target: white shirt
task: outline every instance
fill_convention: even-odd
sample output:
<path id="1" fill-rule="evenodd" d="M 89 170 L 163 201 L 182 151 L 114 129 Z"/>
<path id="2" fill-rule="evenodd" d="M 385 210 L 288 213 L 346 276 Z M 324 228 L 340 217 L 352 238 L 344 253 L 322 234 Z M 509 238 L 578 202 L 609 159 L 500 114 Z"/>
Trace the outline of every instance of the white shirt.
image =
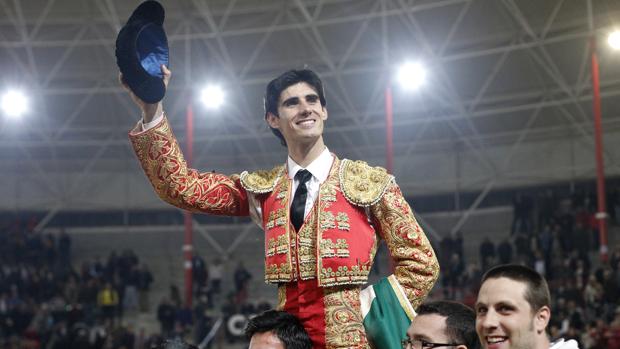
<path id="1" fill-rule="evenodd" d="M 215 280 L 221 280 L 223 276 L 223 265 L 220 263 L 217 264 L 213 263 L 214 264 L 209 264 L 208 269 L 208 275 L 210 279 Z"/>
<path id="2" fill-rule="evenodd" d="M 319 188 L 320 184 L 326 180 L 329 174 L 334 158 L 329 151 L 326 146 L 321 154 L 304 169 L 309 171 L 312 175 L 311 179 L 306 183 L 307 192 L 307 196 L 304 213 L 304 218 L 310 212 L 318 196 Z M 287 160 L 287 170 L 289 179 L 293 180 L 291 195 L 289 199 L 289 208 L 292 203 L 294 194 L 299 184 L 299 180 L 295 180 L 296 173 L 304 168 L 299 165 L 289 156 Z M 259 202 L 254 195 L 248 195 L 250 216 L 254 222 L 262 228 L 262 210 Z M 145 124 L 142 119 L 138 123 L 135 129 L 143 131 L 149 130 L 161 122 L 164 116 L 163 111 L 161 114 L 153 118 L 153 120 Z"/>
<path id="3" fill-rule="evenodd" d="M 308 171 L 312 174 L 311 180 L 306 181 L 307 195 L 304 212 L 304 217 L 307 216 L 318 196 L 319 188 L 320 184 L 324 182 L 327 178 L 334 160 L 334 159 L 326 146 L 321 154 L 311 163 L 305 168 Z M 292 204 L 294 194 L 300 182 L 294 178 L 297 172 L 304 169 L 289 156 L 287 162 L 288 178 L 293 180 L 291 195 L 289 199 L 289 208 Z"/>
<path id="4" fill-rule="evenodd" d="M 149 130 L 150 129 L 157 125 L 163 119 L 164 115 L 163 111 L 162 113 L 161 113 L 157 116 L 153 118 L 150 122 L 146 123 L 145 124 L 143 120 L 142 117 L 138 123 L 137 128 L 141 129 L 143 131 Z"/>
<path id="5" fill-rule="evenodd" d="M 550 349 L 579 349 L 578 344 L 575 340 L 570 340 L 566 341 L 563 339 L 559 339 L 558 341 L 551 343 Z"/>

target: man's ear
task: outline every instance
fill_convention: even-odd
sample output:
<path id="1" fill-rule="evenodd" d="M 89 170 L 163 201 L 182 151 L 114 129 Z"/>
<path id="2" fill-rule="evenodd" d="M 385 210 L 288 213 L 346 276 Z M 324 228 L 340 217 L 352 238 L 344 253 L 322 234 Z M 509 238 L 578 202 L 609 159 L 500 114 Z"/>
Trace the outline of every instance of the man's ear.
<path id="1" fill-rule="evenodd" d="M 535 328 L 538 333 L 544 333 L 547 326 L 550 320 L 551 314 L 550 308 L 547 306 L 542 306 L 537 312 L 535 316 L 534 321 Z"/>
<path id="2" fill-rule="evenodd" d="M 279 128 L 279 124 L 278 123 L 279 117 L 274 114 L 270 112 L 268 112 L 265 118 L 269 126 L 272 128 L 278 129 Z"/>
<path id="3" fill-rule="evenodd" d="M 323 106 L 322 108 L 323 110 L 323 115 L 322 119 L 323 121 L 327 120 L 328 116 L 328 112 L 326 107 Z"/>
<path id="4" fill-rule="evenodd" d="M 469 348 L 465 345 L 460 345 L 456 346 L 456 349 L 467 349 Z"/>

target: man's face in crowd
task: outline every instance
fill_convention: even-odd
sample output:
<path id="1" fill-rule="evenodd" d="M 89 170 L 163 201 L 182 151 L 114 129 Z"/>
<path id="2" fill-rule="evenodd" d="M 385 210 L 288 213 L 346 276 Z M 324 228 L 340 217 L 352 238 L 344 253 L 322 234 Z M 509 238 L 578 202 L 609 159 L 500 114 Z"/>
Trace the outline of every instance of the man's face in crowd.
<path id="1" fill-rule="evenodd" d="M 321 104 L 319 96 L 315 90 L 308 84 L 304 82 L 299 82 L 283 90 L 278 101 L 278 116 L 268 113 L 267 120 L 270 126 L 279 130 L 283 135 L 288 145 L 312 141 L 322 136 L 324 123 L 327 118 L 327 111 Z"/>
<path id="2" fill-rule="evenodd" d="M 545 306 L 534 313 L 525 297 L 527 287 L 525 283 L 506 278 L 501 276 L 500 278 L 488 279 L 483 283 L 479 292 L 476 307 L 476 330 L 484 349 L 536 349 L 536 339 L 546 335 L 544 331 L 548 322 L 550 314 L 549 308 Z"/>
<path id="3" fill-rule="evenodd" d="M 413 347 L 414 349 L 421 349 L 420 344 L 427 343 L 434 343 L 449 344 L 455 342 L 450 339 L 446 333 L 446 317 L 436 314 L 425 314 L 423 315 L 419 315 L 415 317 L 407 331 L 407 335 L 410 341 L 417 345 Z M 455 348 L 462 349 L 468 348 L 464 345 L 460 345 Z M 409 349 L 413 348 L 409 345 L 408 349 Z"/>
<path id="4" fill-rule="evenodd" d="M 283 343 L 273 332 L 270 331 L 262 333 L 255 333 L 251 338 L 249 346 L 249 349 L 286 349 Z"/>

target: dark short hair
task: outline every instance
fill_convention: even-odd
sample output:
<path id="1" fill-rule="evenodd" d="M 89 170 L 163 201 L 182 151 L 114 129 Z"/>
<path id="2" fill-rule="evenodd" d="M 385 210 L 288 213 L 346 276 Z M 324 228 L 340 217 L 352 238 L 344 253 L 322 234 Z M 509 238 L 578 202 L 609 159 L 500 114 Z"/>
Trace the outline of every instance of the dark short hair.
<path id="1" fill-rule="evenodd" d="M 198 347 L 190 344 L 178 339 L 173 339 L 175 340 L 162 340 L 158 343 L 153 344 L 150 349 L 198 349 Z"/>
<path id="2" fill-rule="evenodd" d="M 489 279 L 495 279 L 503 277 L 516 281 L 524 283 L 526 285 L 526 289 L 524 297 L 531 307 L 533 313 L 534 313 L 544 306 L 550 307 L 550 293 L 548 285 L 545 279 L 536 271 L 526 266 L 514 264 L 506 264 L 494 267 L 487 271 L 482 278 L 482 283 Z"/>
<path id="3" fill-rule="evenodd" d="M 255 317 L 250 319 L 245 329 L 245 335 L 249 340 L 256 333 L 272 332 L 283 342 L 286 349 L 312 349 L 312 343 L 311 339 L 299 320 L 293 315 L 283 311 L 272 310 L 268 310 Z"/>
<path id="4" fill-rule="evenodd" d="M 283 91 L 290 86 L 301 82 L 305 82 L 313 88 L 319 96 L 320 101 L 322 106 L 325 107 L 326 101 L 324 93 L 323 84 L 321 80 L 316 73 L 309 69 L 303 69 L 299 70 L 289 70 L 269 82 L 266 88 L 264 99 L 265 119 L 269 113 L 278 116 L 278 104 L 282 91 Z M 270 127 L 271 131 L 280 139 L 282 145 L 286 146 L 286 143 L 282 134 L 278 129 L 272 128 Z"/>
<path id="5" fill-rule="evenodd" d="M 450 301 L 435 301 L 420 305 L 417 311 L 417 316 L 435 314 L 445 317 L 446 328 L 445 333 L 453 343 L 464 344 L 469 349 L 477 349 L 481 348 L 475 326 L 476 314 L 471 308 L 461 303 Z"/>

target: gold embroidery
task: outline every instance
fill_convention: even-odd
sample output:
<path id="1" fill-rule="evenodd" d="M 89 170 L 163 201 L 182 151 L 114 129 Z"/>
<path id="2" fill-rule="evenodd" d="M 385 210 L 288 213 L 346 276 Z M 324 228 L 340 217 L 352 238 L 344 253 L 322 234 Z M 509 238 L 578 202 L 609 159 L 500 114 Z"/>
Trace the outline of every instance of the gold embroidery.
<path id="1" fill-rule="evenodd" d="M 276 242 L 275 238 L 271 238 L 268 242 L 268 247 L 266 252 L 266 256 L 269 257 L 275 255 Z"/>
<path id="2" fill-rule="evenodd" d="M 267 230 L 273 228 L 275 224 L 275 215 L 273 211 L 269 213 L 268 217 L 267 222 L 265 225 L 265 229 Z"/>
<path id="3" fill-rule="evenodd" d="M 318 202 L 319 204 L 318 208 L 320 212 L 319 221 L 317 225 L 316 240 L 321 244 L 317 248 L 318 259 L 317 262 L 317 273 L 322 273 L 319 275 L 319 285 L 322 287 L 336 285 L 335 278 L 328 277 L 326 281 L 326 270 L 323 266 L 323 253 L 331 254 L 335 254 L 334 249 L 324 248 L 323 243 L 329 240 L 328 244 L 333 242 L 329 239 L 323 239 L 323 233 L 326 229 L 335 228 L 335 218 L 332 212 L 326 210 L 331 206 L 332 202 L 330 196 L 336 193 L 339 182 L 335 171 L 341 168 L 339 159 L 335 158 L 331 171 L 326 181 L 321 184 L 321 189 Z M 324 193 L 328 194 L 326 200 L 321 196 Z"/>
<path id="4" fill-rule="evenodd" d="M 160 198 L 168 203 L 183 209 L 221 215 L 240 215 L 247 204 L 241 201 L 241 193 L 235 182 L 236 176 L 228 177 L 224 175 L 210 172 L 201 173 L 193 169 L 188 169 L 182 153 L 165 116 L 160 123 L 147 131 L 129 135 L 131 143 L 145 173 Z"/>
<path id="5" fill-rule="evenodd" d="M 368 207 L 373 205 L 379 201 L 384 194 L 389 184 L 393 182 L 393 176 L 389 175 L 386 170 L 380 167 L 371 167 L 366 162 L 360 161 L 352 161 L 344 158 L 341 163 L 339 175 L 340 183 L 342 192 L 349 202 L 359 206 Z"/>
<path id="6" fill-rule="evenodd" d="M 394 274 L 405 292 L 413 307 L 417 308 L 422 302 L 435 283 L 439 273 L 439 265 L 430 243 L 417 222 L 409 206 L 397 185 L 392 183 L 380 201 L 370 209 L 377 222 L 379 230 L 385 240 L 393 258 L 396 262 Z"/>
<path id="7" fill-rule="evenodd" d="M 310 246 L 308 247 L 314 246 L 314 240 L 310 238 L 306 237 L 300 237 L 299 241 L 301 246 Z"/>
<path id="8" fill-rule="evenodd" d="M 321 211 L 320 216 L 320 226 L 323 230 L 324 229 L 336 228 L 335 219 L 335 218 L 332 212 L 328 211 Z"/>
<path id="9" fill-rule="evenodd" d="M 321 239 L 321 258 L 338 257 L 349 257 L 350 252 L 349 251 L 349 246 L 346 239 L 338 239 L 335 244 L 331 239 Z"/>
<path id="10" fill-rule="evenodd" d="M 330 185 L 322 185 L 320 191 L 321 200 L 327 202 L 336 202 L 337 198 L 336 197 L 337 193 L 335 187 Z"/>
<path id="11" fill-rule="evenodd" d="M 273 264 L 266 266 L 266 281 L 271 282 L 290 282 L 291 280 L 290 276 L 292 271 L 289 263 L 284 262 L 279 265 L 277 264 Z"/>
<path id="12" fill-rule="evenodd" d="M 266 273 L 269 277 L 270 276 L 276 277 L 278 273 L 279 269 L 277 265 L 278 264 L 273 264 L 266 266 Z"/>
<path id="13" fill-rule="evenodd" d="M 298 267 L 299 268 L 293 268 L 294 273 L 297 273 L 297 269 L 299 269 L 299 278 L 303 280 L 308 280 L 316 277 L 316 259 L 313 252 L 316 250 L 316 240 L 315 225 L 317 220 L 316 217 L 316 203 L 315 203 L 300 230 L 292 241 L 298 241 L 296 248 L 292 248 L 292 257 Z M 283 206 L 288 207 L 288 202 L 282 204 Z M 291 228 L 291 235 L 293 236 L 294 232 Z M 288 216 L 286 216 L 287 223 L 288 225 Z M 284 213 L 288 214 L 288 210 Z"/>
<path id="14" fill-rule="evenodd" d="M 277 187 L 282 194 L 282 198 L 278 200 L 280 200 L 280 206 L 282 207 L 280 213 L 280 217 L 285 217 L 287 220 L 290 208 L 288 203 L 290 190 L 290 186 L 291 182 L 288 177 L 284 172 L 282 176 L 279 180 Z"/>
<path id="15" fill-rule="evenodd" d="M 339 230 L 344 230 L 349 231 L 350 229 L 349 219 L 348 215 L 344 212 L 339 212 L 337 215 L 336 219 L 337 223 L 337 226 Z"/>
<path id="16" fill-rule="evenodd" d="M 316 257 L 315 253 L 316 249 L 316 229 L 317 215 L 316 202 L 308 216 L 306 223 L 302 227 L 299 233 L 299 246 L 297 250 L 298 254 L 298 258 L 300 277 L 303 280 L 308 280 L 316 278 Z"/>
<path id="17" fill-rule="evenodd" d="M 284 310 L 284 307 L 286 303 L 286 284 L 279 284 L 278 287 L 278 304 L 276 309 L 279 310 Z"/>
<path id="18" fill-rule="evenodd" d="M 321 269 L 322 283 L 323 287 L 349 284 L 362 284 L 366 283 L 370 270 L 370 266 L 366 265 L 353 265 L 350 269 L 345 266 L 341 266 L 335 271 L 330 267 Z"/>
<path id="19" fill-rule="evenodd" d="M 294 229 L 290 229 L 290 230 L 287 229 L 290 235 L 290 242 L 291 246 L 289 250 L 290 252 L 288 255 L 290 259 L 292 267 L 292 280 L 298 280 L 298 268 L 296 267 L 297 263 L 298 250 L 296 246 L 297 244 L 296 245 L 297 234 Z"/>
<path id="20" fill-rule="evenodd" d="M 377 237 L 375 234 L 373 244 L 369 252 L 369 259 L 370 261 L 374 261 L 374 257 L 375 258 L 378 246 L 378 242 L 379 242 Z"/>
<path id="21" fill-rule="evenodd" d="M 295 251 L 295 239 L 294 232 L 289 230 L 289 225 L 287 221 L 288 204 L 285 195 L 284 200 L 275 207 L 286 207 L 270 211 L 269 216 L 273 221 L 274 226 L 280 226 L 282 217 L 284 217 L 285 224 L 283 224 L 283 233 L 279 233 L 275 238 L 275 248 L 274 255 L 278 255 L 279 264 L 273 263 L 276 262 L 268 258 L 273 256 L 266 255 L 265 282 L 270 283 L 289 282 L 297 279 L 297 268 L 293 268 L 292 264 L 296 260 Z M 276 179 L 275 189 L 278 193 L 281 190 L 288 192 L 289 184 L 289 180 L 287 176 L 283 175 Z M 283 256 L 284 262 L 280 256 Z"/>
<path id="22" fill-rule="evenodd" d="M 307 262 L 310 263 L 314 263 L 316 262 L 316 258 L 314 254 L 313 253 L 313 248 L 311 247 L 304 246 L 300 246 L 298 250 L 299 252 L 299 260 L 302 264 Z"/>
<path id="23" fill-rule="evenodd" d="M 313 279 L 316 277 L 316 261 L 311 261 L 313 262 L 303 263 L 305 264 L 300 264 L 299 268 L 300 272 L 300 277 L 302 280 L 306 280 Z"/>
<path id="24" fill-rule="evenodd" d="M 331 287 L 325 289 L 324 293 L 325 315 L 325 322 L 326 326 L 325 331 L 326 349 L 346 348 L 364 349 L 370 348 L 363 324 L 359 294 L 360 290 L 356 287 L 352 288 L 342 287 Z"/>
<path id="25" fill-rule="evenodd" d="M 284 234 L 277 237 L 276 254 L 283 254 L 288 253 L 289 249 L 289 241 L 286 234 Z"/>
<path id="26" fill-rule="evenodd" d="M 289 263 L 282 263 L 280 267 L 280 272 L 286 274 L 292 273 L 291 272 L 291 267 Z"/>
<path id="27" fill-rule="evenodd" d="M 279 179 L 284 171 L 284 166 L 280 165 L 270 170 L 261 170 L 254 172 L 250 173 L 246 171 L 242 172 L 240 176 L 240 183 L 246 190 L 255 194 L 260 194 L 267 193 L 271 192 L 274 188 L 276 184 L 278 177 Z"/>
<path id="28" fill-rule="evenodd" d="M 286 210 L 285 208 L 280 208 L 282 209 L 278 209 L 275 214 L 275 226 L 284 226 L 288 224 Z"/>

